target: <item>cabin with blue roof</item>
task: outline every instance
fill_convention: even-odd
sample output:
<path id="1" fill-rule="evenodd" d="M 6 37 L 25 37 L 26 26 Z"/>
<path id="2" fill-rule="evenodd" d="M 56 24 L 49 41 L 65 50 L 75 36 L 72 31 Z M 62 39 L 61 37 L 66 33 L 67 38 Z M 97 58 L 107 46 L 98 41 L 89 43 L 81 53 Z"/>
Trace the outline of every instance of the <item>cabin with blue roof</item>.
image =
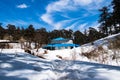
<path id="1" fill-rule="evenodd" d="M 79 45 L 72 43 L 74 42 L 70 39 L 66 39 L 61 37 L 57 38 L 56 38 L 52 40 L 51 39 L 51 43 L 43 47 L 45 49 L 53 50 L 66 49 L 72 49 L 74 47 L 78 47 Z"/>

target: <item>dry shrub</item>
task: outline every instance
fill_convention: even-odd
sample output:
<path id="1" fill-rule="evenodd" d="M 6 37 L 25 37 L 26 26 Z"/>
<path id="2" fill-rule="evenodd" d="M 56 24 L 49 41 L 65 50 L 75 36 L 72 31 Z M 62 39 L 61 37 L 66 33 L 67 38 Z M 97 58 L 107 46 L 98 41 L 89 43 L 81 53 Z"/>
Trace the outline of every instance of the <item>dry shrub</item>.
<path id="1" fill-rule="evenodd" d="M 38 52 L 33 52 L 29 49 L 27 48 L 23 49 L 26 50 L 24 51 L 32 55 L 36 56 L 40 58 L 45 59 L 43 56 L 44 52 L 43 54 Z M 45 53 L 47 53 L 46 51 Z"/>
<path id="2" fill-rule="evenodd" d="M 113 50 L 114 54 L 112 56 L 112 60 L 115 60 L 117 64 L 118 65 L 119 65 L 120 59 L 120 53 L 119 55 L 120 51 L 120 50 Z"/>
<path id="3" fill-rule="evenodd" d="M 68 57 L 63 57 L 59 55 L 56 55 L 56 57 L 60 58 L 62 60 L 73 60 Z"/>
<path id="4" fill-rule="evenodd" d="M 120 54 L 119 55 L 120 51 L 120 36 L 115 36 L 113 40 L 109 40 L 109 47 L 108 45 L 109 49 L 111 49 L 113 52 L 113 54 L 111 58 L 112 58 L 113 61 L 114 59 L 119 66 Z"/>
<path id="5" fill-rule="evenodd" d="M 30 49 L 26 48 L 25 47 L 24 51 L 30 54 L 32 54 Z"/>
<path id="6" fill-rule="evenodd" d="M 97 61 L 101 63 L 107 63 L 108 58 L 107 54 L 108 56 L 108 52 L 104 50 L 102 46 L 99 46 L 99 47 L 95 49 L 90 52 L 82 53 L 82 55 L 88 58 L 88 59 Z"/>
<path id="7" fill-rule="evenodd" d="M 47 59 L 45 57 L 41 56 L 36 56 L 43 59 Z"/>
<path id="8" fill-rule="evenodd" d="M 92 50 L 94 51 L 83 53 L 81 54 L 89 59 L 93 59 L 99 56 L 99 54 L 97 54 L 96 50 Z"/>
<path id="9" fill-rule="evenodd" d="M 102 50 L 103 51 L 104 50 L 102 46 L 99 46 L 99 47 L 95 49 L 90 52 L 82 53 L 82 55 L 87 57 L 89 59 L 96 58 L 94 57 L 99 57 L 99 56 Z"/>
<path id="10" fill-rule="evenodd" d="M 108 45 L 109 49 L 120 49 L 120 36 L 116 36 L 113 40 L 108 40 L 109 44 L 109 47 Z"/>
<path id="11" fill-rule="evenodd" d="M 58 55 L 55 56 L 61 59 L 63 59 L 62 56 Z"/>
<path id="12" fill-rule="evenodd" d="M 48 51 L 46 49 L 43 54 L 48 54 Z"/>

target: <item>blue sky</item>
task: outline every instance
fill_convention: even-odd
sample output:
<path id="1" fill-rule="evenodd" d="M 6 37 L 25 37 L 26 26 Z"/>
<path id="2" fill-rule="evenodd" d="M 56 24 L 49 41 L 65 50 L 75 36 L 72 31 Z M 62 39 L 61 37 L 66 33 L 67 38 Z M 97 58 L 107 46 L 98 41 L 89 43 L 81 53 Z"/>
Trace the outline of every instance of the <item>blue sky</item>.
<path id="1" fill-rule="evenodd" d="M 111 2 L 111 0 L 1 0 L 0 3 L 0 22 L 4 24 L 2 25 L 5 26 L 8 24 L 13 24 L 17 26 L 21 26 L 26 27 L 31 24 L 33 24 L 36 29 L 43 27 L 45 27 L 49 32 L 49 30 L 60 29 L 68 29 L 84 31 L 84 29 L 88 29 L 88 27 L 92 27 L 97 28 L 99 25 L 97 21 L 100 13 L 99 14 L 98 8 L 99 10 L 102 6 L 109 5 Z"/>

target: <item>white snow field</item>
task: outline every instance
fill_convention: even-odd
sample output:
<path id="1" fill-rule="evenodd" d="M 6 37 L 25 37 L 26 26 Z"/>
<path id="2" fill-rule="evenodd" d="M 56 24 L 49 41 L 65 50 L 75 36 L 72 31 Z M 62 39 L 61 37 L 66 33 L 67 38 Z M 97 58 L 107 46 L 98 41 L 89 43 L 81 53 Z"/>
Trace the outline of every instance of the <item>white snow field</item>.
<path id="1" fill-rule="evenodd" d="M 119 80 L 120 78 L 120 67 L 118 66 L 114 66 L 106 65 L 95 63 L 81 61 L 59 60 L 52 60 L 42 59 L 27 53 L 23 52 L 23 50 L 17 50 L 16 49 L 11 50 L 11 51 L 6 49 L 5 51 L 4 49 L 3 53 L 0 53 L 0 80 Z M 4 53 L 4 51 L 8 52 L 6 53 Z M 17 51 L 17 53 L 15 52 Z"/>
<path id="2" fill-rule="evenodd" d="M 94 42 L 94 45 L 88 44 L 83 45 L 77 48 L 70 49 L 56 50 L 51 51 L 40 48 L 37 53 L 35 49 L 34 48 L 31 52 L 33 53 L 34 51 L 34 56 L 25 52 L 24 51 L 24 50 L 18 48 L 14 49 L 0 49 L 0 80 L 120 80 L 120 51 L 118 48 L 114 53 L 114 50 L 108 48 L 108 41 L 114 39 L 115 36 L 120 36 L 120 34 L 116 34 L 116 35 L 109 36 L 105 38 L 98 40 Z M 95 57 L 89 58 L 85 56 L 84 55 L 93 52 L 94 53 L 94 50 L 98 48 L 98 46 L 102 46 L 103 50 L 104 51 L 96 50 L 95 53 L 101 54 L 98 56 L 100 57 Z M 36 56 L 41 56 L 45 58 L 46 59 L 43 59 Z M 102 55 L 101 53 L 105 52 Z M 115 59 L 112 58 L 114 57 Z"/>

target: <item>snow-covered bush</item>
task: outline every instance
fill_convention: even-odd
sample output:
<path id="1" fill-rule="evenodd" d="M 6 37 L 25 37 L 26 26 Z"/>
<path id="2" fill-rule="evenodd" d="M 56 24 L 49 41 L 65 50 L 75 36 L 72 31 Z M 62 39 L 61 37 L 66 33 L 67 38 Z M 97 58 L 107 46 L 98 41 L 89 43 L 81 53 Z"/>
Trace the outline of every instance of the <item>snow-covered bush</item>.
<path id="1" fill-rule="evenodd" d="M 120 56 L 120 36 L 115 36 L 113 40 L 109 40 L 109 46 L 108 46 L 111 51 L 112 49 L 113 54 L 112 55 L 112 59 L 113 61 L 114 59 L 119 66 Z"/>
<path id="2" fill-rule="evenodd" d="M 108 51 L 103 48 L 103 46 L 99 46 L 93 50 L 89 52 L 82 53 L 82 56 L 84 56 L 88 58 L 89 59 L 91 60 L 89 61 L 93 60 L 94 61 L 98 61 L 96 62 L 107 64 L 108 58 Z"/>

